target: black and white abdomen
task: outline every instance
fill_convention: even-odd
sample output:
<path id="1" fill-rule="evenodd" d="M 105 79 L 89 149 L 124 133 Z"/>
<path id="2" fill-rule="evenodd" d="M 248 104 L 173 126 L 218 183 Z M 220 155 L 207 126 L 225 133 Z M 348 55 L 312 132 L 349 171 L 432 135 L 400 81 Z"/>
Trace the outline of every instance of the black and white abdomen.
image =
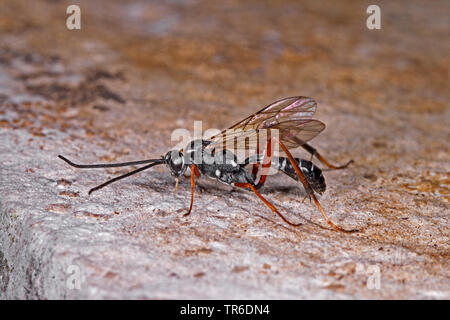
<path id="1" fill-rule="evenodd" d="M 200 173 L 208 177 L 228 185 L 232 185 L 235 183 L 248 183 L 255 184 L 251 176 L 238 162 L 236 155 L 232 152 L 225 149 L 216 150 L 203 149 L 210 144 L 210 141 L 204 140 L 196 140 L 189 143 L 185 150 L 185 154 L 186 162 L 195 165 L 198 169 Z"/>
<path id="2" fill-rule="evenodd" d="M 326 186 L 325 179 L 320 168 L 316 166 L 310 161 L 302 159 L 296 158 L 294 159 L 298 164 L 303 174 L 314 191 L 321 194 L 326 190 Z M 283 172 L 295 180 L 299 180 L 294 168 L 290 162 L 288 158 L 282 157 L 278 158 L 274 157 L 271 166 Z"/>

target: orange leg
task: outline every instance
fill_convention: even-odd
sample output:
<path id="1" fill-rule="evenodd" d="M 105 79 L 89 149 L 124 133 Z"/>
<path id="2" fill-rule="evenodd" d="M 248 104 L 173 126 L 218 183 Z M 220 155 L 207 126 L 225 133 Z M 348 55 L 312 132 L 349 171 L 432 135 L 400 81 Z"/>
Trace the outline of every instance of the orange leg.
<path id="1" fill-rule="evenodd" d="M 254 188 L 258 189 L 263 186 L 267 177 L 267 173 L 266 175 L 267 170 L 271 167 L 271 162 L 273 155 L 271 149 L 272 143 L 272 139 L 269 139 L 267 145 L 266 152 L 263 158 L 262 165 L 262 170 L 261 175 L 257 184 Z M 256 180 L 257 175 L 259 167 L 260 167 L 260 163 L 255 163 L 253 166 L 252 173 L 252 177 Z M 259 153 L 259 147 L 257 150 L 258 150 Z"/>
<path id="2" fill-rule="evenodd" d="M 256 180 L 257 175 L 260 165 L 259 163 L 255 163 L 253 166 L 252 171 L 252 177 Z M 257 135 L 257 141 L 256 154 L 259 155 L 260 150 L 260 146 L 259 135 Z"/>
<path id="3" fill-rule="evenodd" d="M 263 186 L 267 177 L 267 171 L 270 169 L 272 157 L 272 139 L 269 139 L 267 145 L 266 152 L 264 158 L 263 158 L 261 175 L 257 185 L 256 188 L 259 188 Z"/>
<path id="4" fill-rule="evenodd" d="M 255 180 L 256 179 L 260 163 L 259 165 L 259 163 L 255 163 L 253 166 L 252 171 L 252 178 L 253 176 Z"/>
<path id="5" fill-rule="evenodd" d="M 334 165 L 328 162 L 322 155 L 317 152 L 317 150 L 308 144 L 305 143 L 301 145 L 302 147 L 303 148 L 311 154 L 311 161 L 314 156 L 315 156 L 319 159 L 318 160 L 330 169 L 343 169 L 347 167 L 349 165 L 355 161 L 352 160 L 348 161 L 345 165 L 337 166 Z"/>
<path id="6" fill-rule="evenodd" d="M 292 226 L 299 226 L 303 224 L 301 223 L 295 224 L 286 219 L 276 208 L 274 205 L 273 205 L 260 194 L 252 184 L 248 183 L 237 183 L 233 184 L 237 187 L 244 188 L 250 188 L 266 205 L 274 212 L 278 215 L 288 224 Z"/>
<path id="7" fill-rule="evenodd" d="M 188 211 L 184 216 L 188 216 L 190 214 L 192 210 L 194 197 L 195 179 L 194 177 L 199 177 L 199 173 L 198 169 L 195 165 L 191 165 L 190 170 L 191 168 L 191 196 L 190 207 Z"/>
<path id="8" fill-rule="evenodd" d="M 330 226 L 335 230 L 345 232 L 354 232 L 358 230 L 346 230 L 336 225 L 329 219 L 324 210 L 322 206 L 321 206 L 309 184 L 306 179 L 303 175 L 295 160 L 286 147 L 282 142 L 278 140 L 279 143 L 281 147 L 286 154 L 298 176 L 300 180 L 304 186 L 307 193 L 313 200 L 321 213 L 323 217 Z"/>

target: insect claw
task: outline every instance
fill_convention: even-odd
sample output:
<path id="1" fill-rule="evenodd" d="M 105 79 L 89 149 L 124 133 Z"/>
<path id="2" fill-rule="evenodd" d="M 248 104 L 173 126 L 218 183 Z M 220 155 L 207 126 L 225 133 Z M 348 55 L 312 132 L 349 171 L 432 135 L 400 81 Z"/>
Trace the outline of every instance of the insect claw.
<path id="1" fill-rule="evenodd" d="M 303 198 L 302 203 L 304 203 L 304 202 L 308 197 L 311 205 L 311 196 L 312 195 L 308 194 Z"/>
<path id="2" fill-rule="evenodd" d="M 346 164 L 341 166 L 342 170 L 343 169 L 347 167 L 351 164 L 355 162 L 354 161 L 352 158 L 351 160 L 349 160 Z"/>

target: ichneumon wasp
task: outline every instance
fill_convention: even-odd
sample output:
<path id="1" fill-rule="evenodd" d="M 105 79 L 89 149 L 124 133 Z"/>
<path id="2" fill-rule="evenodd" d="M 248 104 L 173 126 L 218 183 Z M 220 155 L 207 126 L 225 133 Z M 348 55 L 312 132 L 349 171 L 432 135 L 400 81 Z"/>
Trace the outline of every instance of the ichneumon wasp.
<path id="1" fill-rule="evenodd" d="M 346 230 L 336 225 L 329 219 L 315 194 L 324 192 L 326 188 L 325 181 L 320 168 L 316 166 L 310 161 L 293 157 L 289 150 L 297 147 L 301 147 L 311 154 L 311 161 L 314 156 L 323 164 L 330 169 L 341 169 L 348 166 L 352 160 L 341 166 L 332 165 L 307 142 L 316 136 L 325 129 L 325 124 L 318 120 L 312 119 L 318 104 L 311 98 L 299 96 L 282 99 L 273 103 L 259 111 L 251 115 L 218 134 L 207 139 L 199 139 L 191 141 L 183 150 L 171 150 L 159 159 L 153 159 L 120 163 L 84 165 L 76 164 L 61 155 L 58 157 L 72 166 L 79 168 L 107 168 L 146 164 L 135 170 L 107 181 L 91 189 L 89 194 L 114 182 L 160 164 L 165 164 L 175 178 L 178 186 L 178 177 L 184 174 L 189 167 L 190 171 L 191 193 L 190 207 L 185 216 L 190 214 L 193 206 L 195 181 L 201 174 L 228 185 L 253 191 L 268 207 L 288 224 L 294 226 L 302 225 L 292 223 L 279 212 L 276 207 L 261 195 L 258 190 L 263 186 L 267 178 L 269 169 L 282 172 L 294 179 L 301 182 L 306 192 L 306 197 L 313 200 L 325 220 L 334 230 L 348 232 L 352 232 L 357 230 Z M 246 151 L 246 160 L 240 161 L 236 155 L 236 151 Z M 286 156 L 274 156 L 274 149 Z M 250 165 L 252 166 L 251 172 L 245 168 Z M 261 133 L 265 133 L 264 139 L 261 139 Z"/>

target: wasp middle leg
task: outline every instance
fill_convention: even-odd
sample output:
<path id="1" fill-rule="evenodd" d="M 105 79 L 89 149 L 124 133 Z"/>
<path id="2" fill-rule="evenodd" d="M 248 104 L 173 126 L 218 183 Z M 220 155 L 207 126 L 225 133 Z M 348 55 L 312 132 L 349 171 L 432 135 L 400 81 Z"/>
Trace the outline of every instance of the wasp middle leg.
<path id="1" fill-rule="evenodd" d="M 291 222 L 280 213 L 275 206 L 266 199 L 259 193 L 255 187 L 255 185 L 251 183 L 235 183 L 234 186 L 241 188 L 248 188 L 252 190 L 266 205 L 284 221 L 288 224 L 295 227 L 298 226 L 302 225 L 302 223 L 298 223 L 296 224 Z"/>

